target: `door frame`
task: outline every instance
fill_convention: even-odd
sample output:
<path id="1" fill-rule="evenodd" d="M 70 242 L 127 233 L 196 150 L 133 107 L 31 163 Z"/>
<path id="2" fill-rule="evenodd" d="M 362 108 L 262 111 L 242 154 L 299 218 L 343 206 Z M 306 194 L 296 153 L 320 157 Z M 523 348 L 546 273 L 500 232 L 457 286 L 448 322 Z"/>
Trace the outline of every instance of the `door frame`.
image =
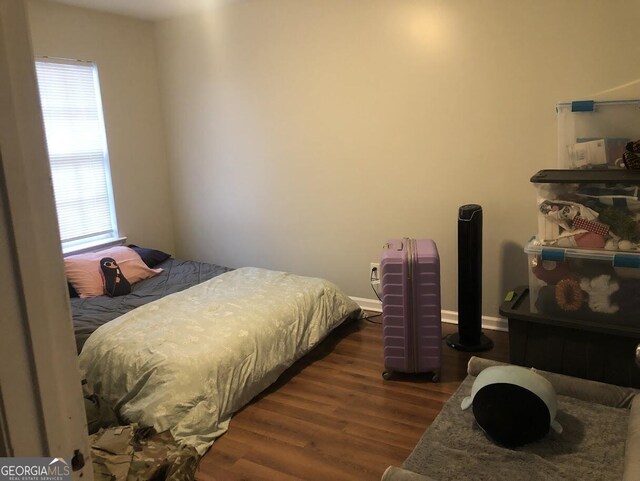
<path id="1" fill-rule="evenodd" d="M 38 456 L 70 458 L 79 453 L 85 459 L 84 467 L 74 472 L 74 479 L 93 480 L 93 475 L 87 439 L 86 420 L 68 295 L 65 278 L 50 171 L 25 2 L 21 0 L 0 0 L 0 264 L 4 267 L 0 282 L 1 330 L 0 347 L 0 448 L 2 455 L 19 457 Z"/>

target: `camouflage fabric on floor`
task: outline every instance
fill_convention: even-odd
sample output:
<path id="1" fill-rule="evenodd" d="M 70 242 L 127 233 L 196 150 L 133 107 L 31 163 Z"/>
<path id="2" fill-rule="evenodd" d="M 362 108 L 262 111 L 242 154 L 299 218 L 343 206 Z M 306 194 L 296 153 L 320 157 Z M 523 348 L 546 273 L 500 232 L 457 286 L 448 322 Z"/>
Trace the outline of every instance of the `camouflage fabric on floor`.
<path id="1" fill-rule="evenodd" d="M 95 481 L 190 481 L 194 479 L 199 457 L 194 449 L 190 447 L 180 447 L 175 441 L 169 431 L 157 433 L 151 428 L 143 428 L 133 425 L 121 426 L 104 429 L 89 437 L 92 455 Z"/>

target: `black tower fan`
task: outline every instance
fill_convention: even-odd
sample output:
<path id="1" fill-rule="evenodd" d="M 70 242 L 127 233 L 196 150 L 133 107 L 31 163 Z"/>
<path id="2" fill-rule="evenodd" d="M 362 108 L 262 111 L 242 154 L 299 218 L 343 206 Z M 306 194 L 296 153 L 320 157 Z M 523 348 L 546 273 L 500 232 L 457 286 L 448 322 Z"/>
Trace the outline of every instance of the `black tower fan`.
<path id="1" fill-rule="evenodd" d="M 458 229 L 458 333 L 449 335 L 446 340 L 449 346 L 462 351 L 475 352 L 488 350 L 493 347 L 493 342 L 482 333 L 482 217 L 482 206 L 474 204 L 469 204 L 459 207 Z"/>

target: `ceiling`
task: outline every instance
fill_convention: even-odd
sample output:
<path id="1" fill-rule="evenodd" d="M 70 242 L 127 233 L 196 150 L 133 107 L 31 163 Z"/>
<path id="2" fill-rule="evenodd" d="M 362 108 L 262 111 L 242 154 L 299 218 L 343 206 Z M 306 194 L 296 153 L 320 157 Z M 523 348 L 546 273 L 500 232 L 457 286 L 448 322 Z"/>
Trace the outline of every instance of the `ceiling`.
<path id="1" fill-rule="evenodd" d="M 232 0 L 53 0 L 60 3 L 108 12 L 153 21 L 166 19 L 171 17 L 196 13 L 200 11 L 210 9 L 220 4 L 225 3 Z"/>

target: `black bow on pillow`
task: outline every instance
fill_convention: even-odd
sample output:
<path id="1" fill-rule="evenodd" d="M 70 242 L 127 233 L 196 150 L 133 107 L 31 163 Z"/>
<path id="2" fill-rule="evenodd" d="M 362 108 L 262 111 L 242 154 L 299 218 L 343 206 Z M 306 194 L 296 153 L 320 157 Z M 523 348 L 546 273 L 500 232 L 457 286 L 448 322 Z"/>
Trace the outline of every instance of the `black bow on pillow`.
<path id="1" fill-rule="evenodd" d="M 106 294 L 113 297 L 129 294 L 131 291 L 131 285 L 127 279 L 126 279 L 116 261 L 113 258 L 105 257 L 100 260 L 100 265 L 104 280 L 105 290 Z"/>

